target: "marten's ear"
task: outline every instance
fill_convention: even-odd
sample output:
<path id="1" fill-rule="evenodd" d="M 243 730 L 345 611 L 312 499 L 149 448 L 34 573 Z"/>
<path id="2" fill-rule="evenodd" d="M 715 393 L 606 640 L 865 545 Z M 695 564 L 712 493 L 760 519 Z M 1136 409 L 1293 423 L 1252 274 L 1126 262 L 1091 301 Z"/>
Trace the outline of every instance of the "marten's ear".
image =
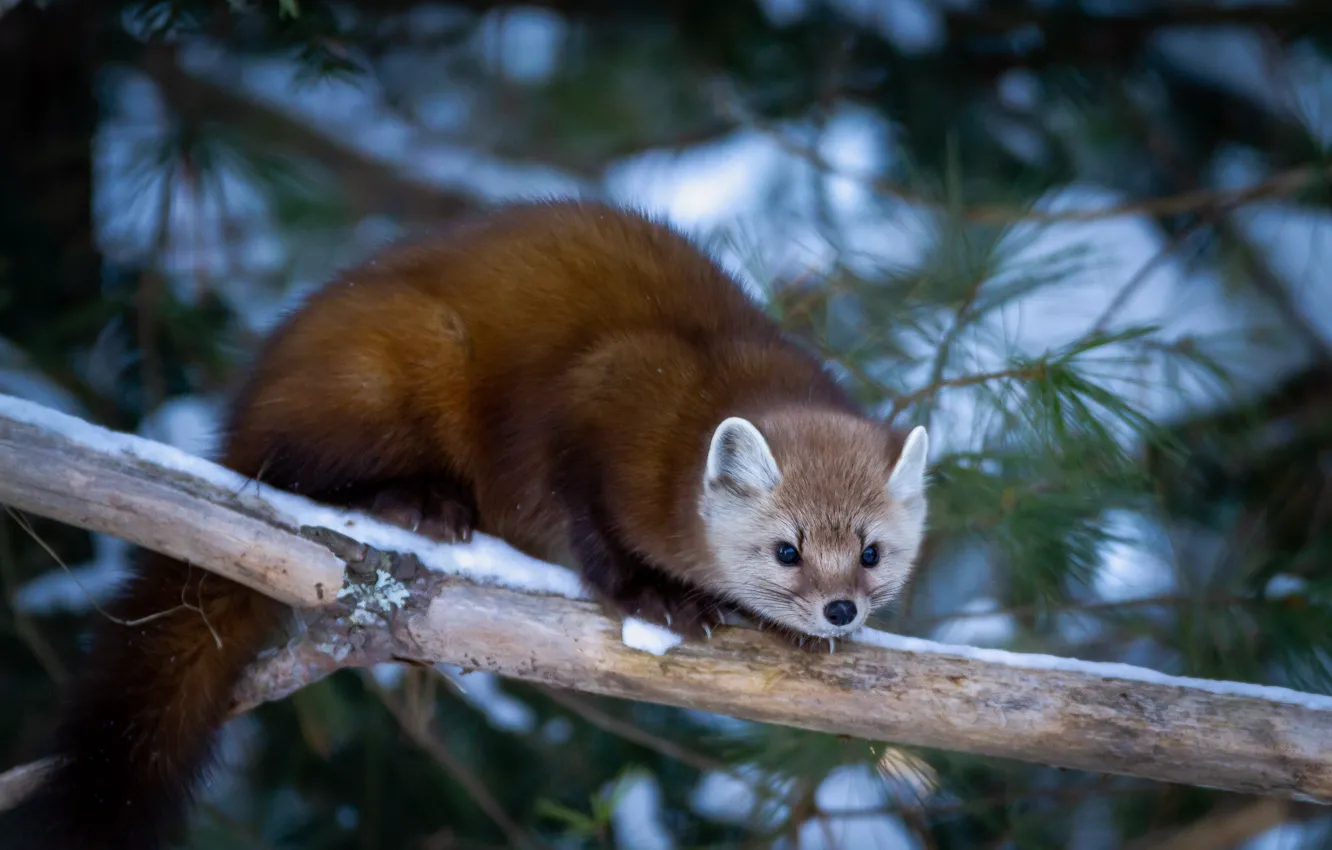
<path id="1" fill-rule="evenodd" d="M 929 447 L 928 435 L 925 426 L 917 426 L 907 436 L 899 457 L 888 480 L 886 487 L 891 498 L 897 501 L 905 502 L 923 498 L 927 483 L 926 469 Z"/>
<path id="2" fill-rule="evenodd" d="M 728 489 L 741 494 L 760 494 L 769 492 L 777 486 L 781 479 L 781 474 L 766 440 L 756 427 L 745 418 L 731 417 L 724 420 L 713 433 L 707 458 L 704 483 L 707 489 Z"/>

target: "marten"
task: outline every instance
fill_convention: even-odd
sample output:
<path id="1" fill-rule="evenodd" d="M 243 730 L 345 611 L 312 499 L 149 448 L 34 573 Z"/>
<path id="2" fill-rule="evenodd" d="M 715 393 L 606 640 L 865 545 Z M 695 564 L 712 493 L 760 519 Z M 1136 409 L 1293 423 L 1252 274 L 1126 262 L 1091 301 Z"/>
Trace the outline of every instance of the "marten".
<path id="1" fill-rule="evenodd" d="M 463 543 L 476 531 L 498 536 L 529 555 L 574 566 L 589 589 L 621 615 L 645 618 L 697 639 L 732 611 L 799 638 L 834 639 L 858 630 L 870 612 L 898 595 L 918 553 L 926 520 L 926 431 L 918 427 L 905 437 L 861 411 L 813 354 L 790 338 L 723 267 L 670 225 L 637 211 L 592 201 L 521 201 L 456 224 L 440 235 L 392 246 L 314 293 L 266 340 L 227 414 L 220 462 L 248 478 L 329 503 L 366 509 L 438 540 Z M 227 716 L 231 690 L 289 613 L 279 603 L 242 586 L 154 553 L 138 552 L 136 574 L 109 609 L 123 625 L 101 621 L 55 739 L 59 765 L 2 836 L 34 850 L 155 850 L 183 827 L 193 788 L 210 763 L 213 734 Z"/>

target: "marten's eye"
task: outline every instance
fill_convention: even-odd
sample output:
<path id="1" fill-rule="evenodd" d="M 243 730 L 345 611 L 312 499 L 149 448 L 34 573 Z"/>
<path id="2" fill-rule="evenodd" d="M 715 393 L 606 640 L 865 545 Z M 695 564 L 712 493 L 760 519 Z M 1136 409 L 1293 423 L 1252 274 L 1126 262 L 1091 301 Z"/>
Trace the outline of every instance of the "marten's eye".
<path id="1" fill-rule="evenodd" d="M 873 568 L 879 563 L 880 555 L 876 545 L 870 545 L 863 550 L 860 558 L 862 565 L 866 568 Z"/>
<path id="2" fill-rule="evenodd" d="M 800 559 L 800 554 L 796 547 L 786 541 L 778 544 L 775 550 L 775 554 L 778 561 L 784 565 L 793 566 L 798 564 Z"/>

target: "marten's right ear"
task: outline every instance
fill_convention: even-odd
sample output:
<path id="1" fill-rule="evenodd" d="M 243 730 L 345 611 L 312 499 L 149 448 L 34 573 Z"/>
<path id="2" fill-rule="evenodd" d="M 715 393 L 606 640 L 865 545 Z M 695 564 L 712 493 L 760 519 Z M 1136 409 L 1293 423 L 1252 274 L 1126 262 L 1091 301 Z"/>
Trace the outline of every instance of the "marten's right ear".
<path id="1" fill-rule="evenodd" d="M 731 417 L 724 420 L 713 433 L 706 463 L 705 484 L 706 489 L 728 489 L 745 495 L 768 493 L 781 481 L 781 474 L 766 440 L 756 427 L 745 418 Z"/>

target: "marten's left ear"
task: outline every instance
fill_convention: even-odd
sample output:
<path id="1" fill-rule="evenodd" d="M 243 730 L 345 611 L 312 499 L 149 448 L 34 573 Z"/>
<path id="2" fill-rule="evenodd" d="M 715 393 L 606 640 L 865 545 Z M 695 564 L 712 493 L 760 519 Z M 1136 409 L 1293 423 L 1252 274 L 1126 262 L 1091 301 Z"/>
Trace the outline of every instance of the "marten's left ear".
<path id="1" fill-rule="evenodd" d="M 707 489 L 728 489 L 740 494 L 753 495 L 767 493 L 774 489 L 781 480 L 781 474 L 766 440 L 758 429 L 748 420 L 738 417 L 729 417 L 719 424 L 713 433 L 706 462 L 705 485 Z"/>
<path id="2" fill-rule="evenodd" d="M 898 501 L 906 501 L 923 498 L 927 483 L 926 474 L 926 466 L 929 448 L 928 435 L 925 426 L 917 426 L 909 434 L 906 439 L 886 486 L 891 498 Z"/>

